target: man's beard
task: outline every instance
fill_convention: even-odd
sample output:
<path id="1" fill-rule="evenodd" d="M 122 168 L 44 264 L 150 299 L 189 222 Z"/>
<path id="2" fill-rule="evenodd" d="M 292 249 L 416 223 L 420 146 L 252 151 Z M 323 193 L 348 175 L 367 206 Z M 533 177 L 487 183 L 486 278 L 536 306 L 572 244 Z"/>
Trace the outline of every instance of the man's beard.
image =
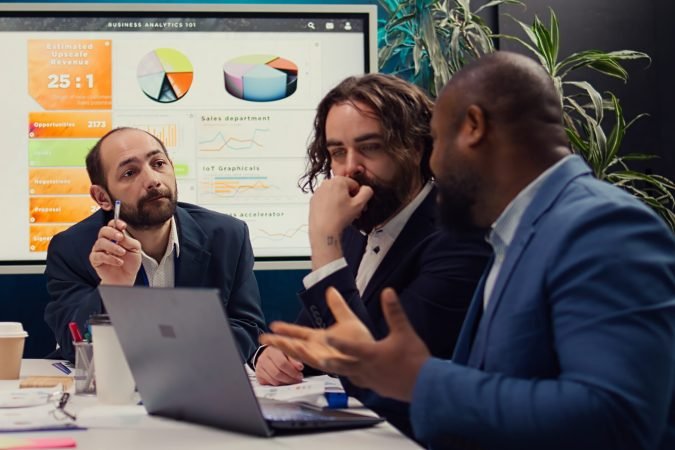
<path id="1" fill-rule="evenodd" d="M 374 193 L 359 217 L 353 221 L 353 225 L 358 229 L 366 233 L 370 233 L 375 227 L 383 223 L 393 216 L 401 207 L 403 203 L 409 195 L 409 186 L 402 188 L 400 185 L 407 183 L 399 183 L 397 189 L 396 184 L 392 187 L 375 180 L 370 179 L 361 174 L 357 174 L 351 177 L 361 185 L 365 185 L 371 187 Z"/>
<path id="2" fill-rule="evenodd" d="M 130 227 L 141 230 L 146 230 L 156 228 L 162 225 L 174 215 L 177 204 L 177 197 L 176 190 L 172 191 L 169 189 L 157 189 L 149 191 L 143 198 L 139 199 L 135 207 L 122 203 L 120 211 L 120 216 Z M 170 200 L 168 202 L 160 200 L 162 198 Z"/>
<path id="3" fill-rule="evenodd" d="M 478 187 L 478 178 L 473 174 L 466 172 L 461 175 L 453 174 L 436 180 L 437 190 L 437 212 L 440 223 L 446 230 L 466 231 L 476 226 L 472 216 L 472 209 L 476 202 Z"/>

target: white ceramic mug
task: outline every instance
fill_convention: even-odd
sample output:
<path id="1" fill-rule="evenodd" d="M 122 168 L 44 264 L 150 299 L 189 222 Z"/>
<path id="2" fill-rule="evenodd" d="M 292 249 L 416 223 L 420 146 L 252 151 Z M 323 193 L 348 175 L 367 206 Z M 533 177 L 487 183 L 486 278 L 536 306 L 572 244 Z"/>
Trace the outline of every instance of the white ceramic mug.
<path id="1" fill-rule="evenodd" d="M 90 319 L 92 338 L 94 349 L 94 356 L 96 391 L 99 402 L 110 404 L 129 404 L 135 401 L 135 383 L 120 345 L 116 332 L 107 315 L 97 315 Z"/>

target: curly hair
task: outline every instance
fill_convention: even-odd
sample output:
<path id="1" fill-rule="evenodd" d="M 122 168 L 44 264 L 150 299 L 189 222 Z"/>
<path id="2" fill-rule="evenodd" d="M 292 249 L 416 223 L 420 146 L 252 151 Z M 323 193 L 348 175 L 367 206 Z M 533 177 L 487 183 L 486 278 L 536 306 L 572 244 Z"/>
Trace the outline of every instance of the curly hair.
<path id="1" fill-rule="evenodd" d="M 420 171 L 422 182 L 426 183 L 432 176 L 429 164 L 433 143 L 430 133 L 430 125 L 433 103 L 421 89 L 397 77 L 383 74 L 368 74 L 362 76 L 346 78 L 328 93 L 319 103 L 314 121 L 314 134 L 308 146 L 308 160 L 305 174 L 300 178 L 299 187 L 305 192 L 313 192 L 318 183 L 317 179 L 321 174 L 326 178 L 330 177 L 331 158 L 327 150 L 325 129 L 328 114 L 332 107 L 338 104 L 359 102 L 369 107 L 382 126 L 385 147 L 399 167 L 409 167 L 413 165 L 418 152 L 422 152 Z"/>

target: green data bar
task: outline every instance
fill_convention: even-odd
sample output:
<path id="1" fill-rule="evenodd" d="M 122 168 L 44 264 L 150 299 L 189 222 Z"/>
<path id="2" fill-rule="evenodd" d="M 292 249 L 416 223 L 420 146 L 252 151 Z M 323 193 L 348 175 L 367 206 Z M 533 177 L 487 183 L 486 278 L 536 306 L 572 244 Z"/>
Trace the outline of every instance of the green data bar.
<path id="1" fill-rule="evenodd" d="M 189 173 L 189 166 L 186 164 L 174 164 L 174 169 L 176 177 L 186 177 Z"/>
<path id="2" fill-rule="evenodd" d="M 29 167 L 84 167 L 86 155 L 98 140 L 94 139 L 50 140 L 36 140 L 29 140 Z"/>

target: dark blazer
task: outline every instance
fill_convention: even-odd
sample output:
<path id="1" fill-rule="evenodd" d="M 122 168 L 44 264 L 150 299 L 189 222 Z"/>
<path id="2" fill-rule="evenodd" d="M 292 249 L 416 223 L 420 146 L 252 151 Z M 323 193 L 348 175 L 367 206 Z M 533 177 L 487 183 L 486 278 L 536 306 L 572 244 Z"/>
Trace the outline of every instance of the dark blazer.
<path id="1" fill-rule="evenodd" d="M 482 281 L 472 303 L 452 362 L 431 357 L 420 371 L 413 394 L 411 416 L 416 437 L 433 448 L 454 448 L 453 435 L 472 440 L 485 449 L 587 449 L 602 450 L 675 448 L 675 242 L 671 231 L 644 205 L 621 190 L 595 179 L 587 165 L 576 155 L 560 165 L 542 185 L 525 212 L 508 249 L 484 315 Z"/>
<path id="2" fill-rule="evenodd" d="M 389 334 L 378 297 L 385 286 L 394 288 L 412 325 L 434 356 L 447 359 L 451 356 L 471 298 L 490 253 L 490 249 L 484 239 L 485 231 L 476 229 L 462 234 L 440 230 L 436 223 L 436 190 L 434 189 L 414 212 L 372 277 L 361 298 L 355 283 L 356 274 L 365 248 L 366 237 L 352 227 L 345 230 L 342 237 L 342 246 L 348 266 L 329 276 L 309 289 L 299 292 L 304 308 L 297 322 L 316 327 L 325 327 L 335 322 L 325 302 L 325 291 L 330 285 L 337 288 L 355 313 L 367 326 L 377 340 Z M 407 434 L 411 433 L 407 404 L 380 397 L 371 391 L 360 389 L 343 379 L 346 390 Z"/>
<path id="3" fill-rule="evenodd" d="M 175 263 L 175 287 L 218 287 L 243 359 L 248 360 L 257 348 L 258 336 L 265 328 L 258 287 L 252 270 L 254 260 L 246 224 L 235 218 L 186 203 L 179 203 L 175 215 L 178 231 L 180 254 Z M 90 316 L 102 312 L 102 302 L 97 290 L 100 280 L 88 259 L 100 228 L 110 220 L 109 214 L 100 210 L 83 221 L 56 235 L 50 242 L 46 262 L 47 289 L 52 299 L 45 309 L 45 320 L 53 331 L 61 350 L 62 357 L 72 360 L 75 356 L 67 323 L 74 321 L 83 329 Z M 143 284 L 140 270 L 135 285 Z"/>

